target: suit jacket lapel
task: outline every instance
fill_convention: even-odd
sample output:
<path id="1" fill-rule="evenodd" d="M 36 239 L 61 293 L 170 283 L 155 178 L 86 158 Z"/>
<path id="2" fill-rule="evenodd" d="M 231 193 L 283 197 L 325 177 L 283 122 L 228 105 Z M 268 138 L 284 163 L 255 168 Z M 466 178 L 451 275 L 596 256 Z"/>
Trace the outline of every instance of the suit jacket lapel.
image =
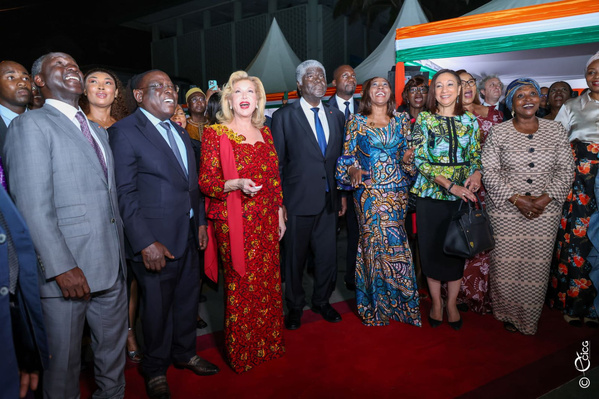
<path id="1" fill-rule="evenodd" d="M 194 173 L 193 174 L 191 170 L 195 168 L 195 163 L 191 161 L 196 158 L 195 157 L 191 140 L 185 129 L 175 125 L 175 130 L 179 135 L 184 143 L 187 156 L 187 166 L 188 172 L 186 177 L 189 181 L 190 187 L 194 184 L 193 180 L 195 180 L 195 184 L 197 184 L 198 180 Z M 196 179 L 192 179 L 195 175 Z"/>
<path id="2" fill-rule="evenodd" d="M 297 123 L 303 128 L 305 134 L 307 135 L 308 141 L 310 141 L 315 149 L 321 154 L 320 145 L 319 147 L 318 141 L 313 130 L 312 129 L 300 104 L 300 101 L 298 100 L 291 105 L 296 106 L 295 112 L 293 113 Z"/>
<path id="3" fill-rule="evenodd" d="M 62 132 L 68 137 L 80 148 L 82 153 L 89 159 L 91 167 L 99 174 L 103 181 L 107 184 L 107 180 L 95 150 L 79 128 L 61 112 L 52 106 L 48 105 L 48 106 L 41 108 L 47 111 L 50 120 L 57 125 Z M 105 153 L 109 151 L 109 147 L 103 143 L 102 144 Z M 99 138 L 100 136 L 97 131 L 94 131 Z"/>
<path id="4" fill-rule="evenodd" d="M 135 112 L 139 122 L 140 131 L 148 141 L 162 152 L 171 164 L 183 178 L 187 179 L 184 172 L 181 167 L 170 146 L 164 139 L 160 133 L 139 108 Z"/>
<path id="5" fill-rule="evenodd" d="M 327 155 L 331 149 L 331 148 L 335 148 L 336 142 L 342 135 L 338 128 L 338 125 L 333 115 L 333 111 L 325 106 L 324 109 L 327 118 L 327 122 L 329 127 L 329 138 L 325 155 Z"/>

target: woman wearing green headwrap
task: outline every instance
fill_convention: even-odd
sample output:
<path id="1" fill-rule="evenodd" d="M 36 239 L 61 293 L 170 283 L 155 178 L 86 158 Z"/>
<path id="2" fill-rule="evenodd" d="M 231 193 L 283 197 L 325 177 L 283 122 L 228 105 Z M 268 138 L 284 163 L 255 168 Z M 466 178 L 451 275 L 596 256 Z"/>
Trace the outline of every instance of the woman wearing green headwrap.
<path id="1" fill-rule="evenodd" d="M 553 246 L 560 219 L 562 205 L 569 191 L 573 176 L 574 163 L 565 128 L 558 122 L 537 118 L 535 114 L 540 105 L 540 89 L 536 81 L 526 78 L 519 78 L 508 85 L 506 95 L 506 105 L 513 113 L 513 119 L 492 127 L 482 150 L 482 165 L 483 183 L 487 191 L 487 208 L 497 244 L 490 257 L 490 293 L 494 317 L 503 322 L 506 329 L 512 332 L 519 331 L 524 334 L 535 334 L 547 289 Z"/>

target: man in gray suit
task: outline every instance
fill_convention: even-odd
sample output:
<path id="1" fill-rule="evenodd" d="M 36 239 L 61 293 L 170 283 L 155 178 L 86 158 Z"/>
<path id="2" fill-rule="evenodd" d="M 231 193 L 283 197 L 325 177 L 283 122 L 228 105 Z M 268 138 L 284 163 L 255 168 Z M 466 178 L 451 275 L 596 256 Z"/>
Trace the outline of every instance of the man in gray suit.
<path id="1" fill-rule="evenodd" d="M 34 244 L 41 261 L 39 273 L 40 291 L 51 359 L 42 379 L 44 398 L 79 398 L 79 375 L 81 367 L 81 341 L 85 319 L 90 326 L 95 365 L 94 369 L 97 388 L 93 398 L 122 398 L 124 394 L 125 345 L 127 334 L 127 305 L 122 221 L 119 215 L 114 177 L 114 163 L 106 131 L 88 120 L 78 106 L 78 100 L 83 91 L 83 75 L 74 59 L 65 53 L 49 53 L 36 60 L 32 69 L 35 84 L 40 87 L 46 102 L 42 108 L 28 112 L 14 119 L 7 132 L 5 150 L 11 195 L 30 229 Z"/>

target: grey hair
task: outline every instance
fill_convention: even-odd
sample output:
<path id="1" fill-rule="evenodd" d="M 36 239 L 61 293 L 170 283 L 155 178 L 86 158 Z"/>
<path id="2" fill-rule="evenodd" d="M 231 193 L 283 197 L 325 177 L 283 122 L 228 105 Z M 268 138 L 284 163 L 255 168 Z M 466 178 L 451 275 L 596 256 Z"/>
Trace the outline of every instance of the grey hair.
<path id="1" fill-rule="evenodd" d="M 70 55 L 62 52 L 51 52 L 44 55 L 43 55 L 36 60 L 34 62 L 32 66 L 31 73 L 32 76 L 34 77 L 39 74 L 40 74 L 42 69 L 42 65 L 46 58 L 55 56 L 60 54 L 62 55 L 66 55 L 72 58 Z"/>
<path id="2" fill-rule="evenodd" d="M 296 71 L 296 82 L 301 83 L 304 75 L 305 75 L 308 68 L 315 67 L 322 69 L 323 73 L 325 76 L 325 83 L 326 81 L 326 72 L 324 66 L 319 62 L 315 60 L 306 60 L 297 66 Z"/>
<path id="3" fill-rule="evenodd" d="M 586 74 L 586 70 L 587 70 L 590 64 L 597 60 L 599 60 L 599 51 L 593 55 L 587 62 L 584 73 Z"/>
<path id="4" fill-rule="evenodd" d="M 483 78 L 479 83 L 478 81 L 478 88 L 480 95 L 483 99 L 485 98 L 484 94 L 480 91 L 485 89 L 485 85 L 488 80 L 493 78 L 497 78 L 499 81 L 501 85 L 501 90 L 503 94 L 503 92 L 505 87 L 503 83 L 500 78 L 496 75 L 492 74 L 494 75 L 488 75 Z"/>

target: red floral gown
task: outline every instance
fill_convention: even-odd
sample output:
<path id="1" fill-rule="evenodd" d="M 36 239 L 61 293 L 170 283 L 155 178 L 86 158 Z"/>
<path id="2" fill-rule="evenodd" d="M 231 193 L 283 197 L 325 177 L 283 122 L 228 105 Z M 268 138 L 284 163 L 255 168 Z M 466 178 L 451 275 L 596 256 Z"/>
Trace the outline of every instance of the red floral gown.
<path id="1" fill-rule="evenodd" d="M 225 307 L 225 343 L 227 356 L 231 366 L 237 373 L 242 373 L 262 363 L 282 356 L 285 351 L 283 337 L 283 310 L 279 255 L 278 211 L 283 202 L 278 169 L 278 160 L 271 133 L 266 126 L 261 131 L 264 141 L 253 145 L 242 143 L 245 138 L 222 125 L 213 125 L 204 129 L 202 148 L 199 183 L 201 191 L 209 198 L 207 217 L 214 225 L 219 255 L 224 271 Z M 249 178 L 263 187 L 253 198 L 242 194 L 242 208 L 246 275 L 242 276 L 232 267 L 226 200 L 228 194 L 224 193 L 224 181 L 220 158 L 220 137 L 225 133 L 231 142 L 239 178 Z"/>
<path id="2" fill-rule="evenodd" d="M 460 291 L 457 300 L 457 304 L 466 304 L 470 310 L 480 314 L 491 313 L 491 305 L 489 295 L 489 252 L 485 251 L 465 261 L 464 274 L 461 283 Z M 482 147 L 490 129 L 494 125 L 503 122 L 503 114 L 494 107 L 489 107 L 489 111 L 487 117 L 483 117 L 475 113 L 479 126 L 481 134 L 480 141 Z M 478 194 L 481 201 L 481 205 L 485 207 L 485 190 L 482 186 Z"/>

